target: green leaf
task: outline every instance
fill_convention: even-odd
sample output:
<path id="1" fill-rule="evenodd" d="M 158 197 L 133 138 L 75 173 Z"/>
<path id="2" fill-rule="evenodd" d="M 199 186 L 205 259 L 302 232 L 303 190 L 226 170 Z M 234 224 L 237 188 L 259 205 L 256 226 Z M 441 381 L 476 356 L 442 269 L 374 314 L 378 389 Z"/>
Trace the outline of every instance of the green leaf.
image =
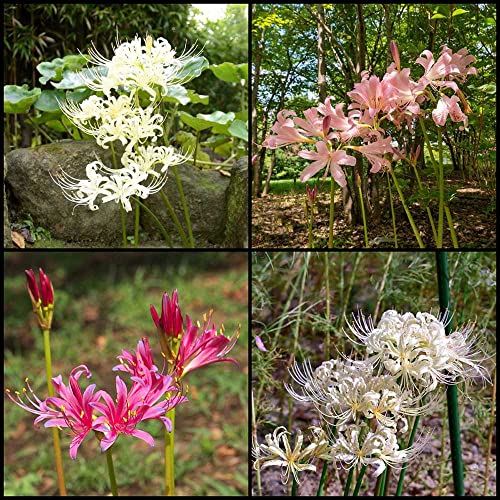
<path id="1" fill-rule="evenodd" d="M 42 76 L 39 80 L 41 84 L 46 84 L 49 80 L 58 81 L 62 80 L 62 74 L 65 64 L 63 59 L 57 58 L 52 61 L 48 62 L 49 61 L 43 62 L 37 65 L 36 68 Z"/>
<path id="2" fill-rule="evenodd" d="M 206 105 L 209 103 L 209 97 L 210 96 L 197 94 L 197 93 L 190 89 L 188 89 L 188 95 L 190 99 L 190 102 L 194 104 L 199 103 Z"/>
<path id="3" fill-rule="evenodd" d="M 35 108 L 41 111 L 55 112 L 60 110 L 58 102 L 64 102 L 66 97 L 65 91 L 61 90 L 43 90 L 40 96 L 35 104 Z"/>
<path id="4" fill-rule="evenodd" d="M 210 114 L 198 114 L 197 117 L 208 121 L 217 124 L 225 124 L 235 119 L 235 114 L 232 112 L 225 113 L 221 111 L 216 111 Z"/>
<path id="5" fill-rule="evenodd" d="M 439 13 L 437 13 L 435 14 L 431 17 L 431 21 L 433 19 L 444 19 L 447 17 Z"/>
<path id="6" fill-rule="evenodd" d="M 179 103 L 183 105 L 188 104 L 190 100 L 187 89 L 186 89 L 181 85 L 172 85 L 168 87 L 167 92 L 163 97 L 164 102 L 174 102 Z"/>
<path id="7" fill-rule="evenodd" d="M 77 103 L 81 102 L 89 97 L 93 92 L 91 89 L 87 88 L 78 88 L 80 89 L 71 90 L 73 91 L 69 90 L 66 93 L 66 98 L 76 103 Z"/>
<path id="8" fill-rule="evenodd" d="M 21 87 L 14 85 L 8 85 L 4 86 L 4 113 L 25 113 L 30 109 L 31 105 L 35 103 L 41 94 L 41 88 L 35 88 L 31 90 L 27 90 L 29 85 L 25 84 Z"/>
<path id="9" fill-rule="evenodd" d="M 248 129 L 247 122 L 244 122 L 240 120 L 235 119 L 230 125 L 228 130 L 231 135 L 235 137 L 237 137 L 245 141 L 248 141 Z"/>
<path id="10" fill-rule="evenodd" d="M 496 20 L 493 18 L 490 17 L 486 19 L 486 25 L 491 26 L 495 26 L 496 24 Z"/>
<path id="11" fill-rule="evenodd" d="M 459 8 L 459 9 L 454 10 L 452 16 L 453 17 L 463 14 L 467 13 L 469 12 L 463 9 Z"/>
<path id="12" fill-rule="evenodd" d="M 46 111 L 39 115 L 33 118 L 32 117 L 32 121 L 37 124 L 42 124 L 46 123 L 50 121 L 58 121 L 60 118 L 62 113 L 61 111 L 55 112 L 50 112 Z"/>
<path id="13" fill-rule="evenodd" d="M 82 69 L 87 63 L 87 58 L 80 54 L 78 55 L 68 55 L 63 58 L 65 68 L 63 69 L 67 69 L 71 71 L 78 71 Z"/>
<path id="14" fill-rule="evenodd" d="M 64 70 L 63 73 L 63 79 L 58 83 L 51 82 L 54 87 L 58 89 L 63 89 L 65 90 L 78 88 L 87 86 L 82 77 L 81 73 L 68 70 Z"/>
<path id="15" fill-rule="evenodd" d="M 60 120 L 51 120 L 46 122 L 46 125 L 53 130 L 57 131 L 58 132 L 65 132 L 66 130 Z"/>
<path id="16" fill-rule="evenodd" d="M 209 62 L 205 57 L 199 56 L 191 59 L 182 69 L 177 76 L 181 81 L 186 82 L 198 76 L 205 70 L 209 67 Z"/>
<path id="17" fill-rule="evenodd" d="M 181 121 L 197 131 L 199 131 L 210 128 L 213 124 L 210 122 L 193 116 L 188 113 L 181 111 L 179 115 Z"/>
<path id="18" fill-rule="evenodd" d="M 223 81 L 230 83 L 239 83 L 243 80 L 247 81 L 248 77 L 248 64 L 245 63 L 236 65 L 236 64 L 229 62 L 225 62 L 218 65 L 210 65 L 209 68 L 214 74 L 217 78 Z"/>

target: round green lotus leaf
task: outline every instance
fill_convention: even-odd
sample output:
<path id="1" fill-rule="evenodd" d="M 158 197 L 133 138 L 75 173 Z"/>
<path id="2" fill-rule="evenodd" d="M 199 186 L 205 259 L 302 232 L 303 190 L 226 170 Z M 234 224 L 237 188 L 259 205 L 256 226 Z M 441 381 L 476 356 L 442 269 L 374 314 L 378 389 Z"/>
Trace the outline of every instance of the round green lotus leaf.
<path id="1" fill-rule="evenodd" d="M 31 90 L 27 90 L 29 85 L 25 84 L 21 87 L 14 85 L 8 85 L 4 86 L 4 113 L 25 113 L 30 109 L 31 105 L 35 103 L 41 94 L 41 88 L 35 88 Z"/>

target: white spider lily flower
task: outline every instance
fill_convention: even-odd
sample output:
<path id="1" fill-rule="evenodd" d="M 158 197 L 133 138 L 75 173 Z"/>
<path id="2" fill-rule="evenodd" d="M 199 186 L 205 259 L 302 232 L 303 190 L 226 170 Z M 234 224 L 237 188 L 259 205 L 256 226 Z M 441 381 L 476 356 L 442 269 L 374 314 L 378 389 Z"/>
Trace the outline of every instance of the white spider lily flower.
<path id="1" fill-rule="evenodd" d="M 474 324 L 469 324 L 447 336 L 445 332 L 445 326 L 452 319 L 447 312 L 439 318 L 431 314 L 419 312 L 415 315 L 411 313 L 400 314 L 393 310 L 384 312 L 378 326 L 374 327 L 372 320 L 366 318 L 360 313 L 353 324 L 348 324 L 350 330 L 359 341 L 366 346 L 371 361 L 375 364 L 381 364 L 393 375 L 397 378 L 401 377 L 403 387 L 426 392 L 432 392 L 439 383 L 454 384 L 474 376 L 480 377 L 484 380 L 489 380 L 489 375 L 481 363 L 485 359 L 474 345 L 476 338 L 472 335 Z"/>
<path id="2" fill-rule="evenodd" d="M 142 198 L 147 198 L 150 193 L 147 187 L 140 184 L 148 177 L 147 173 L 132 169 L 123 168 L 115 171 L 106 181 L 102 187 L 108 191 L 101 201 L 104 203 L 114 201 L 121 204 L 126 211 L 129 212 L 133 209 L 130 202 L 130 197 L 138 195 Z"/>
<path id="3" fill-rule="evenodd" d="M 125 151 L 120 160 L 125 167 L 134 168 L 147 173 L 155 177 L 160 177 L 160 173 L 156 171 L 154 167 L 158 164 L 162 164 L 160 172 L 165 174 L 170 166 L 181 164 L 187 161 L 190 157 L 181 155 L 172 146 L 139 146 L 136 151 Z"/>
<path id="4" fill-rule="evenodd" d="M 123 87 L 133 95 L 139 89 L 146 91 L 150 96 L 152 103 L 158 98 L 154 86 L 160 86 L 166 92 L 170 85 L 181 83 L 186 80 L 179 76 L 181 71 L 195 56 L 193 50 L 176 57 L 175 52 L 167 40 L 163 38 L 159 38 L 153 42 L 152 37 L 148 36 L 143 46 L 140 36 L 136 36 L 132 41 L 122 43 L 115 47 L 113 57 L 108 59 L 101 55 L 93 46 L 89 53 L 88 62 L 107 69 L 106 75 L 100 70 L 90 70 L 91 77 L 82 75 L 88 87 L 97 91 L 101 91 L 109 97 L 111 90 Z"/>
<path id="5" fill-rule="evenodd" d="M 255 457 L 254 465 L 254 469 L 264 468 L 270 466 L 280 466 L 282 469 L 282 479 L 283 483 L 287 483 L 291 472 L 297 484 L 300 484 L 297 473 L 304 470 L 316 471 L 316 466 L 308 462 L 314 457 L 314 451 L 319 449 L 323 450 L 323 436 L 318 431 L 313 432 L 313 441 L 304 450 L 302 448 L 304 437 L 299 429 L 296 439 L 295 444 L 292 451 L 287 435 L 292 435 L 285 427 L 281 426 L 276 428 L 272 434 L 266 434 L 265 439 L 267 444 L 259 444 L 254 448 L 253 453 Z"/>
<path id="6" fill-rule="evenodd" d="M 135 108 L 133 114 L 129 116 L 123 124 L 123 134 L 129 142 L 126 148 L 129 151 L 133 149 L 134 145 L 138 143 L 142 144 L 146 139 L 151 138 L 151 142 L 156 142 L 157 138 L 163 135 L 163 131 L 162 124 L 164 120 L 163 116 L 159 114 L 154 114 L 154 108 L 150 106 L 144 109 L 142 108 Z"/>
<path id="7" fill-rule="evenodd" d="M 331 452 L 335 460 L 345 464 L 345 468 L 349 469 L 359 464 L 367 466 L 370 465 L 377 467 L 374 473 L 375 477 L 379 476 L 388 466 L 395 468 L 400 468 L 403 463 L 411 461 L 416 456 L 420 453 L 427 443 L 427 439 L 420 439 L 408 449 L 400 450 L 397 440 L 395 430 L 391 428 L 378 425 L 375 431 L 371 431 L 360 425 L 349 425 L 345 430 L 341 431 L 331 447 Z"/>
<path id="8" fill-rule="evenodd" d="M 61 169 L 55 177 L 50 173 L 53 180 L 58 186 L 62 188 L 65 198 L 72 202 L 77 206 L 84 205 L 88 205 L 89 209 L 95 212 L 99 207 L 94 203 L 99 195 L 106 195 L 107 191 L 103 186 L 107 179 L 107 177 L 100 174 L 99 171 L 104 165 L 99 161 L 94 161 L 86 166 L 87 179 L 77 179 L 65 172 Z"/>

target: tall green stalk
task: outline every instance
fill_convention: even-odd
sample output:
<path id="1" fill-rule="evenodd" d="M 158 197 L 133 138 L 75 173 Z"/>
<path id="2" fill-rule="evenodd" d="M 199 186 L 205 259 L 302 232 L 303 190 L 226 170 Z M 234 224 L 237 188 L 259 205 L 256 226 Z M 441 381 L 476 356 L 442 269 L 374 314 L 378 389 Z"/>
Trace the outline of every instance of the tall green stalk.
<path id="1" fill-rule="evenodd" d="M 335 186 L 335 182 L 333 176 L 331 176 L 330 197 L 330 208 L 329 229 L 329 233 L 328 248 L 333 248 L 333 235 L 334 213 L 334 206 Z"/>
<path id="2" fill-rule="evenodd" d="M 442 139 L 442 135 L 441 130 L 438 126 L 437 130 L 439 159 L 438 168 L 439 203 L 438 219 L 437 242 L 437 248 L 443 248 L 444 217 L 444 169 L 443 160 Z"/>
<path id="3" fill-rule="evenodd" d="M 122 205 L 120 203 L 121 228 L 122 226 L 122 243 L 124 248 L 128 247 L 127 246 L 127 237 L 126 222 L 126 218 L 125 211 Z"/>
<path id="4" fill-rule="evenodd" d="M 136 203 L 135 211 L 135 215 L 134 234 L 134 248 L 138 248 L 139 238 L 139 231 L 140 211 L 140 205 Z"/>
<path id="5" fill-rule="evenodd" d="M 166 230 L 157 217 L 152 211 L 137 198 L 133 198 L 136 204 L 140 205 L 153 219 L 156 223 L 164 237 L 166 242 L 168 246 L 173 247 L 173 242 Z"/>
<path id="6" fill-rule="evenodd" d="M 111 451 L 111 447 L 106 450 L 106 455 L 107 465 L 110 482 L 110 488 L 113 496 L 118 496 L 118 493 L 116 480 L 113 462 Z"/>
<path id="7" fill-rule="evenodd" d="M 365 465 L 363 465 L 360 470 L 356 484 L 352 496 L 358 496 L 358 495 L 362 482 L 367 466 Z"/>
<path id="8" fill-rule="evenodd" d="M 400 475 L 395 496 L 401 496 L 404 480 L 406 469 L 408 462 L 404 462 L 401 468 Z M 406 449 L 412 446 L 415 438 L 418 425 L 420 419 L 420 415 L 417 415 L 414 420 L 410 436 Z"/>
<path id="9" fill-rule="evenodd" d="M 176 213 L 166 194 L 163 190 L 160 190 L 160 194 L 163 199 L 170 216 L 176 227 L 178 231 L 181 238 L 182 242 L 185 247 L 189 247 L 189 242 L 187 238 L 186 234 L 180 223 Z"/>
<path id="10" fill-rule="evenodd" d="M 398 248 L 397 232 L 396 225 L 395 213 L 394 209 L 394 205 L 392 197 L 392 192 L 389 174 L 387 174 L 387 178 L 389 195 L 390 204 L 392 221 L 393 228 L 394 240 L 395 248 Z"/>
<path id="11" fill-rule="evenodd" d="M 170 419 L 172 423 L 172 429 L 169 433 L 165 427 L 164 455 L 165 457 L 165 496 L 175 496 L 175 485 L 174 462 L 174 449 L 175 427 L 175 408 L 174 408 L 167 412 L 166 417 Z"/>
<path id="12" fill-rule="evenodd" d="M 298 484 L 294 477 L 292 477 L 292 481 L 291 496 L 297 496 L 297 492 Z"/>
<path id="13" fill-rule="evenodd" d="M 354 466 L 350 468 L 346 483 L 343 496 L 349 496 L 350 487 L 351 485 L 354 472 L 355 466 Z"/>
<path id="14" fill-rule="evenodd" d="M 447 385 L 447 392 L 448 416 L 453 475 L 454 491 L 456 496 L 464 496 L 463 469 L 460 429 L 460 418 L 458 406 L 458 393 L 456 385 Z M 449 309 L 450 300 L 448 261 L 446 252 L 438 251 L 436 255 L 438 285 L 440 309 L 442 315 Z M 445 333 L 449 336 L 451 329 L 451 322 L 447 322 L 445 326 Z"/>
<path id="15" fill-rule="evenodd" d="M 189 210 L 187 206 L 186 200 L 184 194 L 179 174 L 176 165 L 171 167 L 174 174 L 175 179 L 181 201 L 183 207 L 184 215 L 188 231 L 190 246 L 191 248 L 195 248 L 195 244 L 192 229 Z"/>
<path id="16" fill-rule="evenodd" d="M 409 221 L 420 248 L 424 248 L 424 244 L 411 214 L 407 205 L 403 194 L 401 190 L 393 169 L 391 167 L 390 171 L 397 191 L 400 198 Z"/>
<path id="17" fill-rule="evenodd" d="M 363 224 L 364 233 L 365 247 L 369 248 L 368 236 L 367 231 L 367 227 L 365 209 L 363 196 L 361 184 L 361 180 L 357 174 L 357 176 L 356 183 L 358 187 L 358 191 L 360 199 L 361 208 Z"/>
<path id="18" fill-rule="evenodd" d="M 60 445 L 59 429 L 56 427 L 52 427 L 52 431 L 54 451 L 56 471 L 60 496 L 67 496 L 67 493 L 65 485 L 64 472 L 62 461 L 61 444 Z M 52 367 L 50 341 L 50 329 L 43 329 L 43 336 L 46 371 L 47 387 L 49 396 L 54 397 L 54 388 L 51 382 L 52 376 Z"/>

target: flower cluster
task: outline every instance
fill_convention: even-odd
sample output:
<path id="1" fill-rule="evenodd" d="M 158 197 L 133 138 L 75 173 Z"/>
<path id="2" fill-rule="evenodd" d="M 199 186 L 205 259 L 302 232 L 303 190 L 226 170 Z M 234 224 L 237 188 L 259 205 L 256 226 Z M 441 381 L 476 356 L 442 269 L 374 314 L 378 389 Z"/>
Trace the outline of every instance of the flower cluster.
<path id="1" fill-rule="evenodd" d="M 51 281 L 41 268 L 39 268 L 39 275 L 40 287 L 38 287 L 34 271 L 31 269 L 25 271 L 27 281 L 26 282 L 28 291 L 33 307 L 33 311 L 37 318 L 39 325 L 42 330 L 50 330 L 52 323 L 54 304 L 54 293 Z"/>
<path id="2" fill-rule="evenodd" d="M 263 143 L 263 147 L 275 148 L 292 144 L 314 144 L 314 150 L 300 150 L 297 156 L 314 161 L 301 173 L 301 181 L 306 181 L 325 167 L 325 178 L 329 171 L 334 180 L 342 187 L 346 187 L 346 179 L 342 165 L 355 166 L 356 157 L 346 154 L 346 148 L 361 152 L 370 164 L 372 174 L 389 168 L 391 159 L 395 156 L 400 158 L 406 155 L 393 147 L 393 138 L 386 129 L 386 122 L 392 123 L 399 131 L 404 123 L 413 134 L 413 122 L 420 117 L 425 117 L 429 110 L 422 107 L 424 103 L 431 103 L 431 116 L 436 125 L 444 126 L 448 117 L 454 122 L 462 122 L 466 128 L 468 123 L 467 115 L 471 110 L 463 93 L 458 87 L 456 81 L 463 82 L 468 74 L 477 74 L 477 70 L 470 66 L 476 59 L 463 48 L 454 54 L 445 44 L 436 62 L 430 51 L 425 50 L 415 62 L 424 67 L 424 75 L 416 81 L 411 78 L 409 68 L 401 69 L 399 51 L 394 41 L 390 43 L 393 60 L 382 79 L 365 71 L 361 75 L 361 79 L 347 95 L 352 99 L 346 116 L 343 103 L 332 105 L 331 96 L 317 106 L 304 111 L 305 118 L 299 118 L 294 111 L 284 109 L 278 113 L 276 122 L 271 129 L 272 133 Z M 350 144 L 357 138 L 366 144 L 360 145 Z M 452 96 L 446 95 L 445 90 L 454 92 Z"/>
<path id="3" fill-rule="evenodd" d="M 57 395 L 41 400 L 35 395 L 26 378 L 27 389 L 23 387 L 24 402 L 19 391 L 15 391 L 16 399 L 7 388 L 7 396 L 22 408 L 36 415 L 35 426 L 44 421 L 44 427 L 68 428 L 72 437 L 69 454 L 74 460 L 80 445 L 90 431 L 94 431 L 99 440 L 102 451 L 109 449 L 121 434 L 134 436 L 154 446 L 153 436 L 136 427 L 145 420 L 160 420 L 170 433 L 172 424 L 166 413 L 188 400 L 184 394 L 181 379 L 185 374 L 199 367 L 218 362 L 227 361 L 237 364 L 235 360 L 226 356 L 234 345 L 238 337 L 238 332 L 230 338 L 216 332 L 215 325 L 210 326 L 211 313 L 205 320 L 201 336 L 187 315 L 187 327 L 183 327 L 182 314 L 178 304 L 178 294 L 175 290 L 171 300 L 166 293 L 163 298 L 162 317 L 158 318 L 155 309 L 151 307 L 153 318 L 160 334 L 162 345 L 169 345 L 171 349 L 161 353 L 167 358 L 168 366 L 160 370 L 154 361 L 148 338 L 144 337 L 139 341 L 135 353 L 124 349 L 118 358 L 119 362 L 112 370 L 127 373 L 131 382 L 130 389 L 119 375 L 115 378 L 116 393 L 115 397 L 102 389 L 95 392 L 96 384 L 91 384 L 82 392 L 79 382 L 81 375 L 91 378 L 91 371 L 84 365 L 79 365 L 70 372 L 68 387 L 63 383 L 61 375 L 54 377 L 51 381 Z M 29 292 L 33 300 L 40 301 L 33 272 L 27 272 Z M 53 296 L 52 286 L 46 283 L 48 279 L 41 270 L 42 292 L 42 301 Z M 169 341 L 175 339 L 174 344 Z"/>
<path id="4" fill-rule="evenodd" d="M 65 197 L 77 206 L 86 205 L 91 210 L 98 210 L 97 199 L 102 203 L 113 201 L 121 204 L 126 211 L 131 211 L 130 197 L 137 196 L 144 199 L 162 189 L 167 179 L 168 167 L 186 162 L 189 157 L 179 154 L 172 146 L 156 146 L 157 139 L 163 135 L 163 116 L 157 112 L 157 103 L 167 93 L 170 86 L 185 81 L 188 77 L 183 75 L 183 70 L 193 57 L 189 52 L 177 58 L 168 41 L 163 38 L 154 40 L 149 35 L 143 44 L 138 36 L 131 42 L 126 42 L 115 48 L 114 56 L 109 61 L 92 48 L 88 62 L 99 66 L 87 70 L 87 76 L 82 72 L 82 77 L 89 88 L 104 95 L 92 95 L 80 103 L 69 100 L 60 104 L 61 109 L 74 125 L 88 135 L 94 137 L 98 145 L 106 149 L 116 141 L 120 141 L 125 150 L 121 157 L 122 167 L 109 168 L 99 160 L 87 164 L 85 179 L 77 179 L 60 170 L 52 179 L 63 189 Z M 147 107 L 140 106 L 144 95 L 149 97 Z"/>
<path id="5" fill-rule="evenodd" d="M 286 467 L 286 480 L 292 470 L 296 481 L 297 471 L 317 469 L 310 463 L 313 458 L 339 463 L 347 469 L 359 465 L 376 467 L 373 475 L 378 476 L 388 467 L 399 468 L 420 453 L 428 440 L 424 435 L 409 447 L 402 449 L 398 443 L 398 438 L 405 438 L 409 432 L 408 417 L 428 414 L 436 408 L 442 394 L 438 392 L 431 394 L 440 384 L 454 384 L 472 377 L 488 378 L 472 336 L 473 326 L 469 325 L 446 336 L 445 327 L 450 318 L 448 313 L 439 318 L 429 313 L 398 313 L 391 310 L 384 312 L 376 328 L 372 321 L 361 314 L 354 316 L 354 324 L 349 324 L 349 329 L 366 349 L 368 356 L 360 361 L 345 358 L 326 361 L 313 370 L 308 360 L 300 366 L 296 362 L 290 369 L 290 374 L 298 389 L 286 384 L 287 391 L 298 401 L 314 405 L 329 430 L 321 430 L 323 437 L 330 432 L 330 438 L 302 449 L 301 433 L 292 452 L 285 435 L 287 430 L 276 430 L 273 438 L 266 436 L 267 445 L 256 445 L 254 468 L 275 465 Z M 281 438 L 285 452 L 278 445 Z"/>

